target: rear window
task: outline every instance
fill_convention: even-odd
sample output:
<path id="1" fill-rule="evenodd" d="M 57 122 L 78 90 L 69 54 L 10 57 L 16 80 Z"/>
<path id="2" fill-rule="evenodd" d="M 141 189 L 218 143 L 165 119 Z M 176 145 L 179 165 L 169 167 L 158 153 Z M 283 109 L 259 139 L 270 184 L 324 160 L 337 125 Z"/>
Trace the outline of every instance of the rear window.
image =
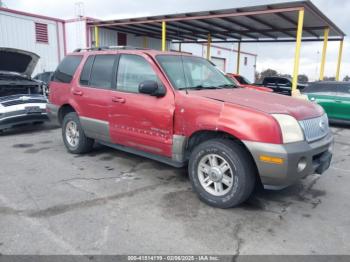
<path id="1" fill-rule="evenodd" d="M 56 70 L 53 77 L 53 81 L 58 82 L 66 83 L 70 83 L 82 59 L 82 56 L 78 56 L 74 55 L 75 56 L 66 56 L 60 64 Z"/>

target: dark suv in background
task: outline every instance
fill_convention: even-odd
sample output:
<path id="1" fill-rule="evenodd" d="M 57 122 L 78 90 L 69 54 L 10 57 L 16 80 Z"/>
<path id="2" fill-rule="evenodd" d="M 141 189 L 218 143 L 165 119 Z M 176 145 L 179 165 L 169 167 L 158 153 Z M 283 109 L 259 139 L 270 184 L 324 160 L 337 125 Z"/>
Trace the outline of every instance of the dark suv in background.
<path id="1" fill-rule="evenodd" d="M 279 77 L 275 76 L 277 77 L 265 77 L 260 85 L 270 88 L 276 93 L 284 95 L 291 96 L 292 92 L 292 79 L 287 77 Z M 307 88 L 307 84 L 304 84 L 298 83 L 297 87 L 301 92 L 306 86 Z"/>

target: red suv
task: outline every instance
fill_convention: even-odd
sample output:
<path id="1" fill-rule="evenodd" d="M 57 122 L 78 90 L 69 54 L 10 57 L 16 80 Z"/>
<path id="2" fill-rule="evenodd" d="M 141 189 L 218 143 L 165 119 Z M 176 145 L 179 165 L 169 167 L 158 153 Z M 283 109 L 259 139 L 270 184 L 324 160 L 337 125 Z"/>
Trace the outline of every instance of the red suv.
<path id="1" fill-rule="evenodd" d="M 62 126 L 63 141 L 69 152 L 76 154 L 86 153 L 92 149 L 94 141 L 121 150 L 153 159 L 177 167 L 188 166 L 189 176 L 193 187 L 200 199 L 213 206 L 224 208 L 232 207 L 240 204 L 250 196 L 256 182 L 260 181 L 267 188 L 283 188 L 312 173 L 322 173 L 329 168 L 332 156 L 331 149 L 333 140 L 328 124 L 327 116 L 321 107 L 312 103 L 278 95 L 235 87 L 226 76 L 205 59 L 188 55 L 135 48 L 113 49 L 79 50 L 67 56 L 58 67 L 50 84 L 50 95 L 47 110 L 50 117 L 57 120 Z"/>

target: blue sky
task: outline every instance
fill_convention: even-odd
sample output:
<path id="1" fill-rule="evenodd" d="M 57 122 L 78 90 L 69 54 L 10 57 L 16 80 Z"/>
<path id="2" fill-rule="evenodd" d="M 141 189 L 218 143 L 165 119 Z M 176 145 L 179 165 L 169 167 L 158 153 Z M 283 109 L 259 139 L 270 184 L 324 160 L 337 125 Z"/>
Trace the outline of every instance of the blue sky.
<path id="1" fill-rule="evenodd" d="M 87 16 L 103 19 L 121 18 L 165 14 L 190 11 L 211 10 L 236 7 L 238 5 L 249 5 L 263 2 L 262 1 L 252 0 L 187 0 L 150 0 L 146 1 L 136 0 L 79 0 L 75 1 L 69 0 L 3 0 L 7 7 L 19 10 L 45 15 L 62 18 L 71 18 L 75 16 L 77 12 L 76 3 L 79 2 L 83 3 L 83 12 Z M 246 51 L 250 51 L 258 54 L 258 59 L 257 70 L 260 71 L 269 68 L 275 69 L 282 73 L 291 74 L 293 68 L 294 50 L 295 44 L 275 44 L 246 44 L 241 48 Z M 313 0 L 312 2 L 341 28 L 348 35 L 350 35 L 350 25 L 348 17 L 350 9 L 350 0 Z M 306 73 L 312 79 L 316 78 L 319 74 L 319 65 L 321 57 L 322 43 L 304 43 L 302 49 L 300 73 Z M 328 48 L 326 70 L 326 75 L 331 76 L 335 76 L 338 49 L 339 43 L 330 43 Z M 346 38 L 344 53 L 342 72 L 342 76 L 350 75 L 350 47 L 349 38 Z M 270 0 L 270 2 L 285 2 L 285 0 Z"/>

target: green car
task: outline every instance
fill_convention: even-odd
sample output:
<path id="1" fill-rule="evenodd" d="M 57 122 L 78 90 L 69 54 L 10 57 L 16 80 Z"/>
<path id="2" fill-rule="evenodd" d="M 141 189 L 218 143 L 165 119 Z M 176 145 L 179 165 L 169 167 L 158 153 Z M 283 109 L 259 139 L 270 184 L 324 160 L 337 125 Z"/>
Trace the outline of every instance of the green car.
<path id="1" fill-rule="evenodd" d="M 350 121 L 350 82 L 313 82 L 315 83 L 310 83 L 303 93 L 308 96 L 309 100 L 317 103 L 323 107 L 327 114 L 330 120 L 341 121 Z"/>

